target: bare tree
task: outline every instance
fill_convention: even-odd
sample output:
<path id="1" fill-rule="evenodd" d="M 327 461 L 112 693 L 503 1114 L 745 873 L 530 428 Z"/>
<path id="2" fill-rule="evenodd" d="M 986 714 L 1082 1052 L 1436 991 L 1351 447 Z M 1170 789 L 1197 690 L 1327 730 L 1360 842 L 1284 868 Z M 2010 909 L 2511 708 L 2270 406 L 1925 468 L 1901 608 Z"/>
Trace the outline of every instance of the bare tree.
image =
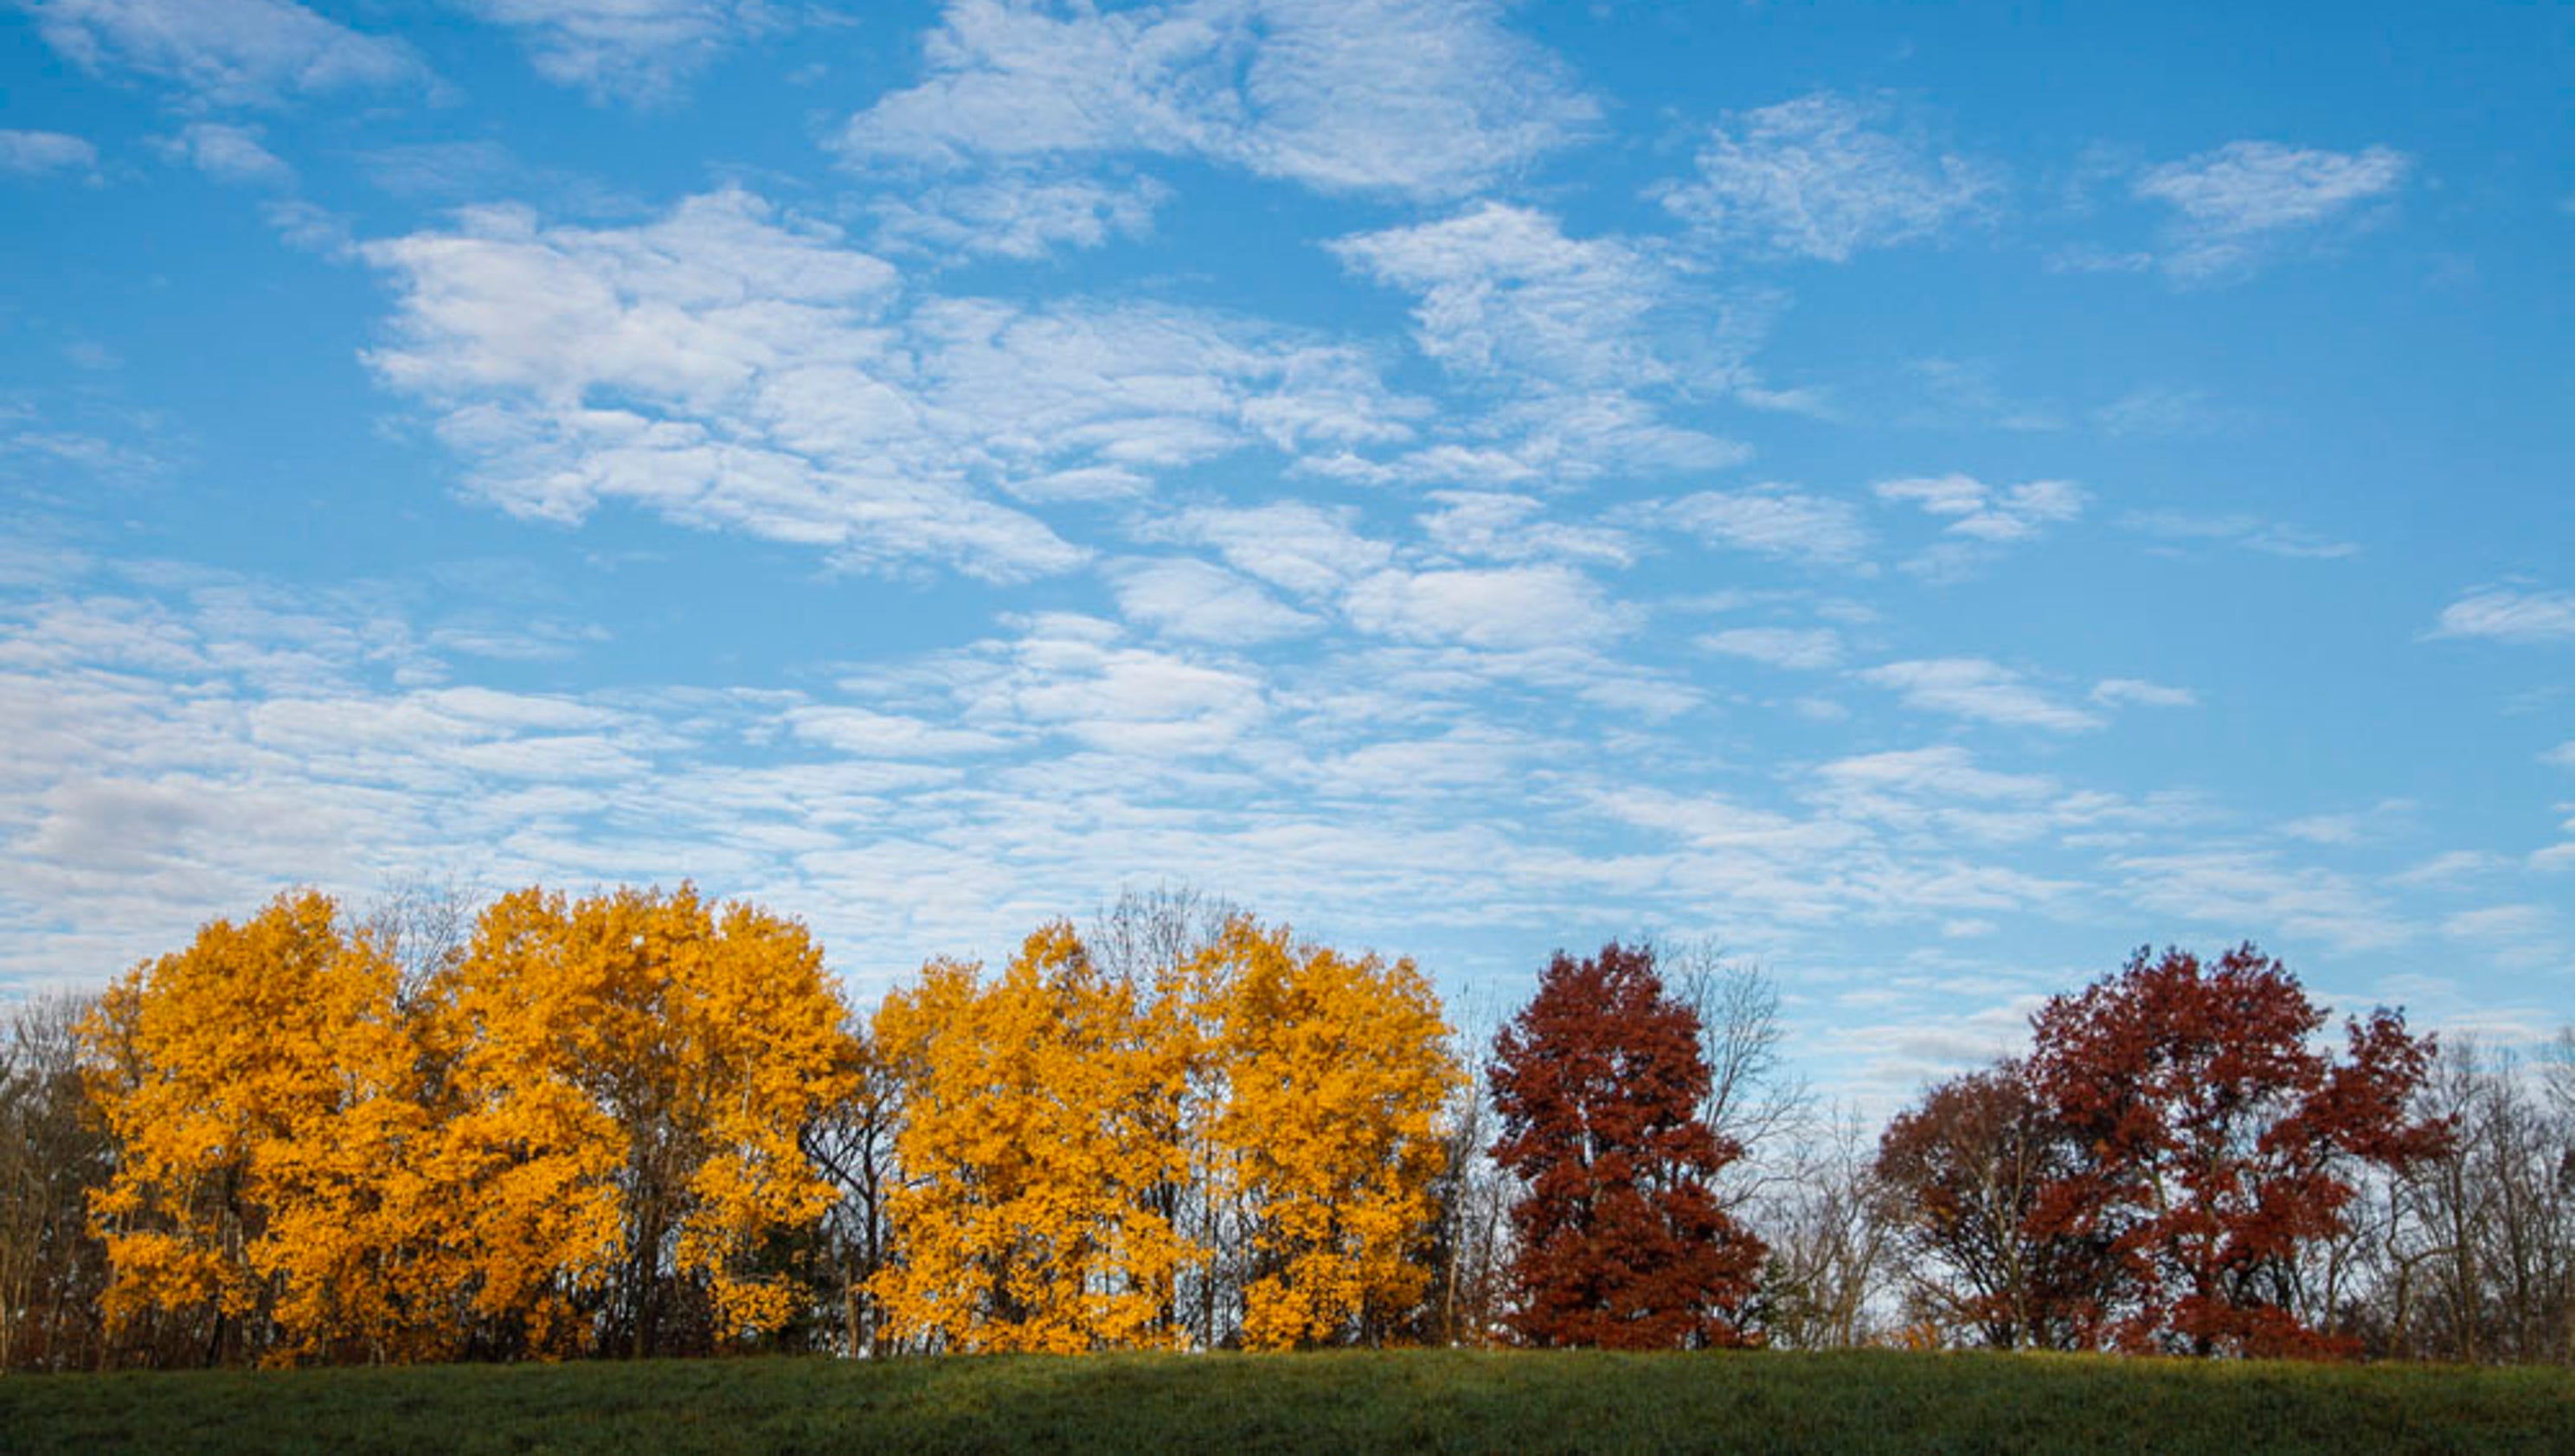
<path id="1" fill-rule="evenodd" d="M 852 1092 L 801 1131 L 802 1149 L 840 1190 L 840 1198 L 826 1217 L 821 1233 L 822 1292 L 838 1304 L 841 1353 L 853 1356 L 884 1355 L 882 1308 L 872 1286 L 876 1275 L 886 1267 L 893 1245 L 887 1202 L 899 1178 L 895 1141 L 901 1119 L 901 1079 L 875 1055 L 863 1027 L 852 1027 L 852 1040 L 861 1047 L 858 1081 Z"/>
<path id="2" fill-rule="evenodd" d="M 1790 1075 L 1784 1061 L 1780 994 L 1775 980 L 1756 965 L 1729 959 L 1717 941 L 1702 939 L 1650 947 L 1675 996 L 1699 1016 L 1702 1051 L 1710 1070 L 1709 1088 L 1699 1114 L 1719 1138 L 1739 1144 L 1745 1153 L 1724 1171 L 1715 1188 L 1729 1213 L 1754 1202 L 1799 1175 L 1793 1146 L 1810 1136 L 1813 1096 L 1804 1079 Z"/>
<path id="3" fill-rule="evenodd" d="M 1899 1233 L 1887 1193 L 1874 1171 L 1874 1151 L 1867 1125 L 1853 1112 L 1835 1115 L 1820 1134 L 1803 1138 L 1782 1162 L 1788 1171 L 1757 1204 L 1757 1229 L 1770 1246 L 1758 1304 L 1760 1323 L 1773 1345 L 1799 1349 L 1842 1348 L 1877 1342 L 1891 1321 Z"/>
<path id="4" fill-rule="evenodd" d="M 1214 1049 L 1220 1029 L 1212 1023 L 1186 1027 L 1192 1045 L 1182 1095 L 1159 1110 L 1167 1122 L 1158 1132 L 1187 1149 L 1188 1175 L 1148 1190 L 1147 1201 L 1172 1229 L 1183 1231 L 1206 1251 L 1173 1281 L 1163 1319 L 1193 1345 L 1210 1349 L 1226 1342 L 1240 1326 L 1247 1271 L 1244 1213 L 1215 1191 L 1224 1184 L 1214 1163 L 1213 1117 L 1227 1097 Z M 1150 890 L 1129 889 L 1096 913 L 1083 935 L 1094 966 L 1135 988 L 1139 1002 L 1156 1008 L 1153 1014 L 1184 1016 L 1213 1002 L 1189 982 L 1202 965 L 1202 954 L 1219 941 L 1229 923 L 1245 914 L 1240 905 L 1186 885 L 1161 884 Z"/>
<path id="5" fill-rule="evenodd" d="M 1474 1001 L 1455 1013 L 1452 1047 L 1466 1075 L 1443 1114 L 1446 1159 L 1433 1189 L 1437 1210 L 1429 1256 L 1434 1276 L 1428 1305 L 1416 1335 L 1422 1342 L 1460 1348 L 1489 1346 L 1501 1338 L 1511 1237 L 1508 1210 L 1517 1190 L 1509 1174 L 1492 1158 L 1490 1148 L 1498 1129 L 1489 1099 L 1488 1077 L 1494 1034 L 1503 1018 L 1485 1002 Z"/>
<path id="6" fill-rule="evenodd" d="M 108 1273 L 104 1247 L 89 1226 L 89 1193 L 107 1183 L 114 1155 L 110 1139 L 89 1106 L 82 1074 L 78 1024 L 92 1002 L 86 997 L 56 995 L 17 1003 L 0 1026 L 0 1367 L 58 1369 L 94 1367 L 107 1353 L 98 1304 Z"/>
<path id="7" fill-rule="evenodd" d="M 389 878 L 358 915 L 358 928 L 379 938 L 401 969 L 399 1001 L 406 1010 L 416 1006 L 436 975 L 462 957 L 471 942 L 484 894 L 479 882 L 452 874 L 442 877 L 417 875 Z"/>
<path id="8" fill-rule="evenodd" d="M 2558 1049 L 2573 1045 L 2563 1037 L 2537 1062 L 2463 1038 L 2444 1045 L 2421 1099 L 2423 1114 L 2445 1120 L 2453 1132 L 2448 1150 L 2394 1181 L 2381 1195 L 2386 1211 L 2367 1251 L 2375 1286 L 2349 1316 L 2370 1343 L 2388 1352 L 2473 1361 L 2575 1361 L 2575 1073 Z"/>

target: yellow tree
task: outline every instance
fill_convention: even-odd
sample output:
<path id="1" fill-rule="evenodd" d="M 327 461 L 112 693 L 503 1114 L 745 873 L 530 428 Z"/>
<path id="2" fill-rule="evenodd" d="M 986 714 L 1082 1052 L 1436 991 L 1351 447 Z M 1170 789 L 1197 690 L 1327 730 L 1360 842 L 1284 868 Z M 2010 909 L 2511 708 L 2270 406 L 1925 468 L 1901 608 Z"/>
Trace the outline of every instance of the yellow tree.
<path id="1" fill-rule="evenodd" d="M 673 895 L 629 889 L 577 900 L 531 888 L 505 897 L 486 910 L 464 955 L 432 983 L 436 1044 L 448 1059 L 455 1109 L 428 1177 L 450 1193 L 454 1241 L 474 1262 L 473 1308 L 501 1345 L 554 1354 L 615 1347 L 636 1353 L 739 1342 L 779 1329 L 800 1303 L 793 1279 L 760 1265 L 763 1249 L 781 1235 L 814 1227 L 836 1195 L 799 1146 L 799 1131 L 851 1088 L 855 1062 L 842 1004 L 804 927 L 744 904 L 713 908 L 686 884 Z"/>
<path id="2" fill-rule="evenodd" d="M 1179 1101 L 1185 1071 L 1183 1050 L 1140 1013 L 1136 986 L 1097 969 L 1071 926 L 1059 922 L 1034 933 L 1000 977 L 986 984 L 976 966 L 933 961 L 916 986 L 889 994 L 875 1019 L 875 1049 L 904 1082 L 905 1123 L 896 1145 L 905 1180 L 890 1199 L 898 1256 L 876 1281 L 895 1338 L 963 1350 L 1075 1351 L 1177 1342 L 1170 1314 L 1177 1273 L 1196 1253 L 1152 1195 L 1186 1175 L 1188 1166 L 1163 1109 Z"/>
<path id="3" fill-rule="evenodd" d="M 1345 957 L 1327 948 L 1293 944 L 1288 928 L 1268 929 L 1239 916 L 1201 957 L 1222 968 L 1203 970 L 1203 980 L 1221 995 L 1222 1058 L 1230 1095 L 1215 1129 L 1224 1195 L 1240 1203 L 1249 1227 L 1242 1335 L 1249 1346 L 1276 1348 L 1379 1336 L 1421 1299 L 1429 1275 L 1417 1258 L 1434 1212 L 1431 1185 L 1443 1165 L 1440 1107 L 1459 1077 L 1435 995 L 1411 961 Z"/>
<path id="4" fill-rule="evenodd" d="M 201 1336 L 209 1361 L 247 1352 L 289 1358 L 331 1354 L 400 1359 L 444 1352 L 449 1269 L 417 1239 L 429 1205 L 407 1168 L 432 1118 L 420 1095 L 420 1050 L 396 1005 L 397 969 L 376 936 L 346 933 L 333 900 L 310 891 L 283 895 L 242 925 L 215 920 L 184 950 L 138 965 L 108 991 L 84 1026 L 92 1097 L 118 1146 L 115 1173 L 92 1206 L 114 1273 L 104 1301 L 111 1325 L 123 1330 L 148 1315 Z"/>

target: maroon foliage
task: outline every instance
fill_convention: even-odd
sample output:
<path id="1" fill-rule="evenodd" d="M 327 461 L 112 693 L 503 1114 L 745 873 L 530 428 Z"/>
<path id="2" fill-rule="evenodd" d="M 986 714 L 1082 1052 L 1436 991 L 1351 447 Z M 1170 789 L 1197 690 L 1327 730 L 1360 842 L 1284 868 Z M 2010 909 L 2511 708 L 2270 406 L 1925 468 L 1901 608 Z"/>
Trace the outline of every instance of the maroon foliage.
<path id="1" fill-rule="evenodd" d="M 1732 1316 L 1751 1292 L 1764 1248 L 1722 1212 L 1708 1179 L 1742 1150 L 1714 1134 L 1697 1113 L 1709 1082 L 1695 1012 L 1666 994 L 1649 951 L 1610 943 L 1595 960 L 1555 956 L 1534 995 L 1497 1037 L 1490 1082 L 1502 1132 L 1491 1152 L 1526 1188 L 1510 1213 L 1519 1239 L 1512 1275 L 1516 1298 L 1512 1329 L 1532 1345 L 1645 1348 L 1742 1343 Z"/>
<path id="2" fill-rule="evenodd" d="M 2105 1241 L 2042 1228 L 2037 1215 L 2044 1192 L 2082 1167 L 2083 1148 L 2031 1085 L 2021 1062 L 2005 1061 L 1988 1069 L 1959 1076 L 1932 1088 L 1918 1106 L 1894 1117 L 1881 1137 L 1875 1169 L 1907 1246 L 1942 1276 L 1924 1280 L 1915 1297 L 1924 1314 L 1941 1327 L 1969 1329 L 1994 1348 L 2083 1348 L 2094 1344 L 2117 1269 Z"/>
<path id="3" fill-rule="evenodd" d="M 2447 1129 L 2408 1117 L 2408 1101 L 2424 1079 L 2432 1043 L 2407 1034 L 2400 1015 L 2382 1009 L 2346 1025 L 2346 1051 L 2336 1059 L 2308 1045 L 2324 1019 L 2286 969 L 2246 944 L 2205 967 L 2191 953 L 2170 949 L 2157 961 L 2141 949 L 2122 972 L 2076 995 L 2055 997 L 2036 1015 L 2029 1079 L 2085 1156 L 2043 1189 L 2032 1222 L 2042 1234 L 2102 1242 L 2116 1260 L 2124 1289 L 2107 1333 L 2126 1348 L 2236 1354 L 2331 1354 L 2338 1345 L 2300 1318 L 2300 1250 L 2341 1231 L 2357 1162 L 2399 1166 L 2440 1148 Z"/>

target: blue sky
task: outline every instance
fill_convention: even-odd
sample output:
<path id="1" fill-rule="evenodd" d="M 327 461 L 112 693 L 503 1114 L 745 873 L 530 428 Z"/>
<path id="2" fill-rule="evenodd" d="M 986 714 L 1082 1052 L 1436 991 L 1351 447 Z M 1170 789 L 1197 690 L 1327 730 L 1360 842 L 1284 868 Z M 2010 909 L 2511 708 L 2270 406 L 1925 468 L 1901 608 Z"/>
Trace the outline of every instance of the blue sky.
<path id="1" fill-rule="evenodd" d="M 1864 1105 L 2010 1043 L 2036 1000 L 2113 968 L 2138 944 L 2261 942 L 2341 1009 L 2398 1002 L 2422 1025 L 2526 1038 L 2575 1018 L 2575 313 L 2574 13 L 2538 6 L 2168 6 L 2015 20 L 2002 8 L 1207 0 L 1134 7 L 545 0 L 299 6 L 289 0 L 23 0 L 0 24 L 0 989 L 91 984 L 292 882 L 366 895 L 413 875 L 484 884 L 695 880 L 805 918 L 863 997 L 935 954 L 1002 956 L 1026 929 L 1137 887 L 1185 881 L 1331 940 L 1417 956 L 1462 1008 L 1515 1002 L 1549 951 L 1637 933 L 1709 938 L 1778 977 L 1802 1067 Z"/>

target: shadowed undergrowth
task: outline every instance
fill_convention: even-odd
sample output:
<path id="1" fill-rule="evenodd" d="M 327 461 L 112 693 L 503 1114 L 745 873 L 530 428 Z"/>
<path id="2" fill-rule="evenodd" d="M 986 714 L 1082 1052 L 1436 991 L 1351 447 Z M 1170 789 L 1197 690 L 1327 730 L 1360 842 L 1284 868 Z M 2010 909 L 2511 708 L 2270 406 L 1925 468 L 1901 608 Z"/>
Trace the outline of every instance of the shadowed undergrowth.
<path id="1" fill-rule="evenodd" d="M 952 1358 L 869 1363 L 793 1359 L 12 1377 L 0 1379 L 0 1427 L 9 1450 L 532 1452 L 935 1451 L 1267 1452 L 1365 1449 L 1559 1451 L 1706 1450 L 1780 1452 L 2012 1451 L 2455 1452 L 2575 1450 L 2575 1374 L 2561 1370 L 2164 1361 L 1891 1353 L 1647 1355 L 1409 1351 L 1301 1355 Z"/>

